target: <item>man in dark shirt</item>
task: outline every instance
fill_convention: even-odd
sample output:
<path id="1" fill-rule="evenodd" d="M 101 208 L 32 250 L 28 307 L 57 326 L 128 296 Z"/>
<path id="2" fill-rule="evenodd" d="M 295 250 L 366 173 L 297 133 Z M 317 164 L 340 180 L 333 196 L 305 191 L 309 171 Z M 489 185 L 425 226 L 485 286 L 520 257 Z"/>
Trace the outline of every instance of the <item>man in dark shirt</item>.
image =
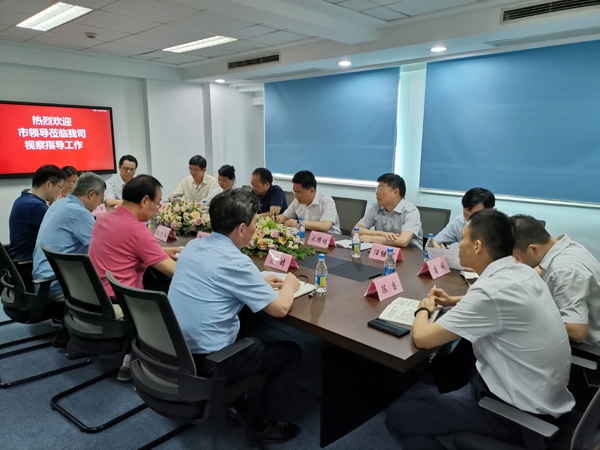
<path id="1" fill-rule="evenodd" d="M 259 212 L 258 217 L 268 216 L 271 217 L 275 215 L 282 214 L 288 207 L 285 194 L 279 186 L 273 184 L 273 177 L 271 172 L 265 168 L 257 168 L 252 172 L 251 181 L 252 189 L 259 204 Z"/>
<path id="2" fill-rule="evenodd" d="M 32 259 L 39 228 L 48 209 L 48 203 L 55 201 L 62 191 L 67 175 L 58 167 L 54 165 L 43 165 L 34 173 L 31 190 L 23 191 L 18 199 L 14 203 L 9 218 L 9 237 L 10 241 L 9 252 L 12 259 Z"/>

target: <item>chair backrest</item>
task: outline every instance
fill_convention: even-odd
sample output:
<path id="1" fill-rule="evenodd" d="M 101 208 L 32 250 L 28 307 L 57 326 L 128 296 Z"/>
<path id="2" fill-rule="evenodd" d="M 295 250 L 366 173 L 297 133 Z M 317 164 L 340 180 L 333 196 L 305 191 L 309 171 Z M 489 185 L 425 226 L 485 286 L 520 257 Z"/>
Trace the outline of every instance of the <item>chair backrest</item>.
<path id="1" fill-rule="evenodd" d="M 242 185 L 242 190 L 250 192 L 251 190 L 252 192 L 252 187 L 249 185 Z"/>
<path id="2" fill-rule="evenodd" d="M 2 272 L 2 284 L 5 289 L 11 289 L 18 292 L 25 292 L 26 288 L 22 278 L 15 265 L 8 253 L 6 247 L 0 244 L 0 269 Z"/>
<path id="3" fill-rule="evenodd" d="M 452 210 L 417 206 L 418 210 L 419 210 L 422 224 L 424 241 L 430 233 L 435 235 L 439 233 L 449 222 Z"/>
<path id="4" fill-rule="evenodd" d="M 367 204 L 366 200 L 338 197 L 332 197 L 335 203 L 340 223 L 340 227 L 342 234 L 347 235 L 351 234 L 355 225 L 364 217 Z"/>
<path id="5" fill-rule="evenodd" d="M 286 200 L 288 207 L 290 206 L 293 201 L 295 197 L 293 193 L 293 192 L 285 190 L 284 191 L 284 195 L 285 193 Z"/>
<path id="6" fill-rule="evenodd" d="M 590 450 L 597 449 L 600 443 L 600 390 L 598 390 L 589 404 L 577 426 L 572 437 L 570 449 L 573 450 Z"/>

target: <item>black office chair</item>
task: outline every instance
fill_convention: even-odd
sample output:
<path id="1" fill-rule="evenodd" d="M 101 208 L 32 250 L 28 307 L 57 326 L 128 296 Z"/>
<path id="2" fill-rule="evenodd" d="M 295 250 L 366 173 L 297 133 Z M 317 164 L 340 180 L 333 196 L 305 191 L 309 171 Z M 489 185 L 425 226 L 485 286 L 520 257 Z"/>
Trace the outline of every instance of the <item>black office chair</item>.
<path id="1" fill-rule="evenodd" d="M 450 222 L 451 210 L 445 209 L 417 206 L 418 211 L 419 209 L 422 224 L 424 245 L 426 243 L 428 234 L 437 235 Z"/>
<path id="2" fill-rule="evenodd" d="M 254 344 L 253 340 L 246 338 L 208 356 L 207 360 L 213 361 L 217 364 L 215 373 L 205 377 L 197 374 L 194 361 L 167 297 L 163 292 L 147 291 L 129 287 L 117 282 L 109 270 L 107 276 L 133 333 L 132 347 L 133 351 L 131 370 L 136 391 L 148 406 L 157 413 L 168 418 L 187 423 L 143 447 L 145 449 L 153 448 L 173 437 L 188 428 L 208 418 L 216 412 L 222 410 L 249 391 L 259 387 L 264 383 L 265 377 L 261 375 L 254 376 L 226 386 L 225 378 L 220 377 L 219 364 L 244 349 Z"/>
<path id="3" fill-rule="evenodd" d="M 42 243 L 42 248 L 63 290 L 67 311 L 64 318 L 64 323 L 69 333 L 71 340 L 78 350 L 94 355 L 118 355 L 122 358 L 129 350 L 129 332 L 125 322 L 116 318 L 113 305 L 107 294 L 94 266 L 86 254 L 67 254 L 51 251 Z M 70 395 L 118 373 L 118 367 L 56 395 L 50 401 L 51 407 L 77 426 L 82 432 L 93 433 L 103 431 L 119 423 L 146 408 L 144 403 L 99 426 L 88 426 L 59 405 L 59 401 Z"/>
<path id="4" fill-rule="evenodd" d="M 252 187 L 249 185 L 242 185 L 241 189 L 244 191 L 250 192 L 252 191 Z"/>
<path id="5" fill-rule="evenodd" d="M 359 199 L 336 197 L 332 197 L 335 203 L 340 222 L 340 227 L 342 235 L 351 235 L 354 227 L 364 216 L 366 211 L 367 201 Z"/>

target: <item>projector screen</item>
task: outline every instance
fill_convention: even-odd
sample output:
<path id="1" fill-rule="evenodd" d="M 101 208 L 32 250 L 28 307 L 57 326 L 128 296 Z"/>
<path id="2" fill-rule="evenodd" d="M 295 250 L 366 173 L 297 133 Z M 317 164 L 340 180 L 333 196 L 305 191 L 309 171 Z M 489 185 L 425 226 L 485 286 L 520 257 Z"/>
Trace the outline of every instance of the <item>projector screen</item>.
<path id="1" fill-rule="evenodd" d="M 92 171 L 98 173 L 116 173 L 116 167 L 112 120 L 112 108 L 106 107 L 74 106 L 0 101 L 0 178 L 30 177 L 43 164 L 53 164 L 61 168 L 68 165 L 74 167 L 79 171 Z"/>

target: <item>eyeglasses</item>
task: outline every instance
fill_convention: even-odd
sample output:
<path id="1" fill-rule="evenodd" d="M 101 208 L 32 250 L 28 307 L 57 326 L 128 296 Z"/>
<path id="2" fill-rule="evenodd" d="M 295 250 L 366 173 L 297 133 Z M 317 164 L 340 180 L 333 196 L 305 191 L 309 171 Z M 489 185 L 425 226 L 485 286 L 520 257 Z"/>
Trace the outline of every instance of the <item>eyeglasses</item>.
<path id="1" fill-rule="evenodd" d="M 376 190 L 376 192 L 380 192 L 386 190 L 394 190 L 391 188 L 377 187 Z"/>
<path id="2" fill-rule="evenodd" d="M 162 199 L 158 201 L 158 202 L 150 198 L 149 199 L 153 202 L 160 208 L 161 204 L 160 206 L 160 202 L 162 201 Z"/>
<path id="3" fill-rule="evenodd" d="M 64 182 L 63 185 L 59 185 L 58 182 L 51 182 L 53 185 L 61 189 L 62 191 L 64 188 Z"/>
<path id="4" fill-rule="evenodd" d="M 303 195 L 305 193 L 302 191 L 296 191 L 292 190 L 293 195 L 297 197 L 299 197 Z"/>

